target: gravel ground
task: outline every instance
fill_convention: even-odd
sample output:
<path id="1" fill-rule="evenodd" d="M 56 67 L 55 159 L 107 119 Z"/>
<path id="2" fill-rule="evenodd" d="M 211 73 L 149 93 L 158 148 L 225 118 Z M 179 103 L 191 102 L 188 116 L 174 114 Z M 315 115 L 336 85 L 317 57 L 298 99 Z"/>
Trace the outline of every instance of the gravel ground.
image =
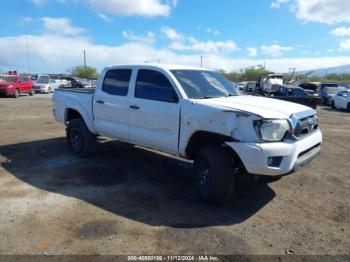
<path id="1" fill-rule="evenodd" d="M 193 185 L 191 164 L 163 154 L 101 138 L 93 157 L 82 159 L 73 156 L 66 145 L 64 127 L 55 122 L 51 113 L 52 103 L 49 95 L 37 95 L 33 97 L 25 96 L 18 99 L 0 98 L 1 117 L 0 124 L 0 254 L 113 254 L 117 255 L 128 254 L 274 254 L 320 254 L 339 255 L 350 254 L 350 114 L 325 108 L 319 108 L 319 116 L 324 137 L 324 142 L 321 155 L 303 170 L 285 177 L 261 177 L 257 180 L 249 176 L 239 177 L 236 181 L 234 198 L 224 206 L 209 206 L 200 202 Z"/>

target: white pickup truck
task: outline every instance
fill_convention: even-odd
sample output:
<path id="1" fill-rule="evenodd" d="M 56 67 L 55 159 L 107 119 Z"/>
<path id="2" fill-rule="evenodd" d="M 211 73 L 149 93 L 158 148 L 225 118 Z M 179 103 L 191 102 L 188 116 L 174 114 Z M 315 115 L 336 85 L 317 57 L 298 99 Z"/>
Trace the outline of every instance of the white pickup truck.
<path id="1" fill-rule="evenodd" d="M 240 95 L 235 86 L 218 73 L 203 69 L 183 66 L 140 64 L 111 66 L 104 69 L 97 83 L 96 89 L 55 90 L 53 98 L 55 118 L 66 126 L 67 139 L 71 150 L 79 156 L 85 156 L 92 151 L 97 136 L 105 136 L 125 142 L 151 148 L 194 161 L 196 183 L 200 197 L 209 203 L 220 203 L 228 200 L 232 193 L 235 175 L 247 173 L 262 175 L 279 175 L 291 173 L 307 164 L 320 152 L 322 137 L 316 112 L 310 108 L 298 104 L 267 98 Z"/>

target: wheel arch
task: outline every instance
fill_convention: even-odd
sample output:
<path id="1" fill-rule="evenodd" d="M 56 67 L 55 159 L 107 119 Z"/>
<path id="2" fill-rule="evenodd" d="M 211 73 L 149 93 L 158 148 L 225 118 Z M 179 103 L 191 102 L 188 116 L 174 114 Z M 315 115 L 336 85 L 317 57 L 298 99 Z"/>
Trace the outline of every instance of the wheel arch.
<path id="1" fill-rule="evenodd" d="M 66 124 L 73 119 L 82 119 L 87 127 L 91 133 L 95 133 L 95 131 L 92 123 L 89 119 L 87 115 L 83 112 L 76 108 L 67 108 L 65 109 L 64 120 Z"/>
<path id="2" fill-rule="evenodd" d="M 196 131 L 190 138 L 185 150 L 186 156 L 188 159 L 193 160 L 199 148 L 203 145 L 211 144 L 215 144 L 222 145 L 227 152 L 230 156 L 235 162 L 240 170 L 245 173 L 247 172 L 245 167 L 241 159 L 235 150 L 230 147 L 226 145 L 226 142 L 231 142 L 235 141 L 233 138 L 228 136 L 216 133 L 214 133 L 206 131 Z"/>

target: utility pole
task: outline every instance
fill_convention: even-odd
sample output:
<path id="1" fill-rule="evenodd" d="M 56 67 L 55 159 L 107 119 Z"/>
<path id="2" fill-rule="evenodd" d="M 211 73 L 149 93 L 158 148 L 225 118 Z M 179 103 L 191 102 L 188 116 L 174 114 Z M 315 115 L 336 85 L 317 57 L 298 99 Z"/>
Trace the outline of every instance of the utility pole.
<path id="1" fill-rule="evenodd" d="M 290 81 L 294 81 L 293 80 L 295 76 L 296 68 L 289 68 L 289 71 L 291 75 L 290 79 L 291 77 Z"/>
<path id="2" fill-rule="evenodd" d="M 203 56 L 201 54 L 200 58 L 201 60 L 201 68 L 203 68 Z"/>
<path id="3" fill-rule="evenodd" d="M 86 61 L 86 50 L 83 50 L 84 56 L 84 64 L 85 70 L 87 66 Z"/>
<path id="4" fill-rule="evenodd" d="M 264 60 L 264 70 L 266 70 L 266 62 Z"/>
<path id="5" fill-rule="evenodd" d="M 25 43 L 26 59 L 27 68 L 26 70 L 28 74 L 30 71 L 30 60 L 29 53 L 28 36 L 27 24 L 28 23 L 24 22 L 25 36 Z M 23 17 L 27 17 L 27 13 L 26 4 L 25 0 L 22 1 L 23 9 Z"/>

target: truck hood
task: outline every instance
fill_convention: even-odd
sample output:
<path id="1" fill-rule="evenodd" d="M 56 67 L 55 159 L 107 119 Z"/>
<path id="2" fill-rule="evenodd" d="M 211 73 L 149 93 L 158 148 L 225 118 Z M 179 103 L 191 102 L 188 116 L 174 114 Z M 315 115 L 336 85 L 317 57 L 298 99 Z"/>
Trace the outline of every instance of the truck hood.
<path id="1" fill-rule="evenodd" d="M 227 97 L 208 99 L 195 100 L 196 103 L 209 105 L 223 108 L 236 111 L 242 111 L 260 116 L 264 118 L 270 119 L 274 119 L 289 118 L 291 115 L 307 111 L 313 111 L 311 108 L 298 104 L 275 99 L 269 98 L 260 97 L 252 96 L 235 96 L 233 97 Z M 315 110 L 313 114 L 316 114 Z"/>

